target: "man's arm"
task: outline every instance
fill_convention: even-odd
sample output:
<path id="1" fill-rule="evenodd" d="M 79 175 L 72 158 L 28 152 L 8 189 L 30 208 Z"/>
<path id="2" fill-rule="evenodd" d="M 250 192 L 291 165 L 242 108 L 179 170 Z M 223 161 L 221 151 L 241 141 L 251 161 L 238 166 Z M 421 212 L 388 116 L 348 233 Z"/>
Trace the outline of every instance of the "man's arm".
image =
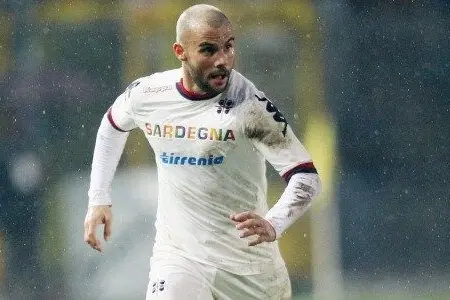
<path id="1" fill-rule="evenodd" d="M 249 243 L 250 247 L 263 242 L 271 242 L 280 237 L 282 233 L 309 209 L 312 198 L 318 194 L 321 188 L 320 180 L 309 153 L 295 135 L 282 114 L 268 98 L 262 93 L 257 92 L 254 97 L 256 101 L 252 102 L 253 106 L 249 115 L 243 118 L 247 121 L 244 126 L 244 131 L 255 147 L 288 183 L 287 187 L 280 198 L 264 217 L 251 212 L 246 212 L 230 215 L 231 219 L 236 222 L 236 228 L 242 231 L 240 236 L 245 237 L 257 235 L 257 239 Z"/>
<path id="2" fill-rule="evenodd" d="M 230 219 L 236 222 L 236 229 L 241 230 L 240 237 L 242 238 L 254 235 L 259 236 L 256 240 L 249 242 L 249 246 L 254 246 L 263 242 L 272 242 L 281 237 L 282 233 L 304 214 L 310 208 L 312 198 L 320 192 L 321 186 L 320 179 L 317 174 L 303 173 L 297 173 L 292 175 L 287 186 L 282 195 L 275 205 L 270 209 L 264 218 L 256 213 L 248 211 L 231 215 Z"/>
<path id="3" fill-rule="evenodd" d="M 102 251 L 100 242 L 96 237 L 96 229 L 97 225 L 104 224 L 104 237 L 107 241 L 111 233 L 111 227 L 112 213 L 110 208 L 112 203 L 110 193 L 113 177 L 121 156 L 128 136 L 128 132 L 120 131 L 113 127 L 108 117 L 110 118 L 111 110 L 103 116 L 97 135 L 93 157 L 89 193 L 88 191 L 89 201 L 88 209 L 84 223 L 84 241 L 91 246 L 94 250 Z"/>
<path id="4" fill-rule="evenodd" d="M 321 187 L 320 179 L 317 173 L 296 173 L 291 176 L 287 186 L 277 203 L 270 209 L 264 218 L 274 227 L 276 234 L 276 239 L 280 238 L 284 231 L 288 228 L 306 212 L 310 208 L 312 199 L 318 194 L 320 193 Z"/>

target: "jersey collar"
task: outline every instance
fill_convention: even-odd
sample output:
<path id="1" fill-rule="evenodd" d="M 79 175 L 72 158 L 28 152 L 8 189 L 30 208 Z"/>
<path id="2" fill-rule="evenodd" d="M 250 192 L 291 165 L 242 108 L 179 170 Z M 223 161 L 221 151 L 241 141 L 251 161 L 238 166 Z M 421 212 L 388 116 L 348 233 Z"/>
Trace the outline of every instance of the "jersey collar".
<path id="1" fill-rule="evenodd" d="M 216 97 L 217 95 L 212 96 L 208 94 L 201 94 L 197 92 L 192 91 L 188 91 L 184 86 L 183 83 L 183 79 L 181 78 L 179 82 L 176 83 L 176 87 L 180 94 L 184 97 L 190 100 L 196 101 L 199 100 L 206 100 L 211 99 Z"/>

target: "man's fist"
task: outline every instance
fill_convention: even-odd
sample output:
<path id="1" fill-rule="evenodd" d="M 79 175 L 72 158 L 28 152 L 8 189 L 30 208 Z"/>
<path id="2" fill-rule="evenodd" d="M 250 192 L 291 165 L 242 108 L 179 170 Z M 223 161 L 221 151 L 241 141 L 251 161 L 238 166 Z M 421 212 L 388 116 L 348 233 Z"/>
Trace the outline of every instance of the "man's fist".
<path id="1" fill-rule="evenodd" d="M 107 205 L 101 205 L 97 206 L 93 206 L 88 208 L 84 223 L 84 239 L 85 243 L 89 244 L 92 248 L 102 253 L 102 249 L 99 241 L 96 236 L 96 229 L 97 225 L 104 224 L 104 238 L 107 242 L 111 234 L 111 227 L 112 215 L 111 206 Z"/>

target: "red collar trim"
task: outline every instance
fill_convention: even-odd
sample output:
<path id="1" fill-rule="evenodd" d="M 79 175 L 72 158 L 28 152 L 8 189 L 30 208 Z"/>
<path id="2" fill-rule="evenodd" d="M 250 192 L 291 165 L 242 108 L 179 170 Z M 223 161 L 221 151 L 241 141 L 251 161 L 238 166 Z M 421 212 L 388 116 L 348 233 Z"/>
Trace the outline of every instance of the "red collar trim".
<path id="1" fill-rule="evenodd" d="M 203 94 L 196 92 L 192 91 L 188 91 L 184 86 L 183 83 L 183 79 L 181 78 L 179 82 L 176 83 L 176 87 L 180 94 L 184 97 L 190 100 L 205 100 L 210 99 L 216 97 L 209 94 Z"/>

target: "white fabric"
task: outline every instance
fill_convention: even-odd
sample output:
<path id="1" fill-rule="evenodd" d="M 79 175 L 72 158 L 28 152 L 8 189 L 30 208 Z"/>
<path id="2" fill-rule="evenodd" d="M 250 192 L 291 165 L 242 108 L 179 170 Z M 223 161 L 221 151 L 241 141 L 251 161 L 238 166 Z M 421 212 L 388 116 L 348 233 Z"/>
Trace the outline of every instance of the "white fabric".
<path id="1" fill-rule="evenodd" d="M 265 217 L 273 226 L 276 232 L 277 238 L 278 240 L 284 231 L 304 214 L 310 207 L 312 198 L 320 192 L 321 186 L 320 180 L 318 174 L 302 173 L 298 173 L 291 176 L 288 185 L 280 198 L 274 206 L 268 212 Z"/>
<path id="2" fill-rule="evenodd" d="M 158 171 L 158 205 L 156 227 L 156 238 L 153 251 L 154 258 L 163 257 L 169 252 L 237 274 L 259 274 L 271 261 L 282 261 L 277 242 L 261 244 L 251 248 L 246 244 L 255 237 L 241 239 L 233 223 L 229 218 L 230 214 L 250 210 L 264 217 L 268 210 L 267 202 L 266 159 L 282 176 L 298 165 L 311 162 L 311 158 L 277 110 L 251 82 L 236 71 L 232 71 L 228 89 L 214 98 L 203 100 L 190 100 L 178 90 L 176 84 L 181 79 L 181 69 L 176 69 L 138 79 L 115 101 L 111 108 L 111 122 L 121 130 L 130 130 L 138 126 L 144 132 L 155 154 Z M 108 176 L 94 190 L 106 192 L 111 181 Z M 113 156 L 110 168 L 118 161 L 118 152 L 110 150 L 109 155 Z"/>
<path id="3" fill-rule="evenodd" d="M 276 265 L 273 264 L 268 266 L 264 273 L 251 275 L 243 277 L 223 270 L 178 256 L 174 256 L 166 255 L 168 256 L 152 262 L 149 277 L 149 282 L 147 291 L 146 300 L 174 300 L 185 299 L 208 300 L 218 299 L 225 300 L 286 300 L 291 299 L 291 287 L 288 272 L 284 264 Z"/>
<path id="4" fill-rule="evenodd" d="M 93 157 L 92 167 L 90 181 L 90 186 L 88 194 L 89 200 L 89 207 L 97 205 L 110 205 L 112 204 L 110 192 L 111 190 L 111 183 L 126 142 L 128 136 L 128 132 L 121 132 L 113 128 L 107 118 L 107 115 L 105 114 L 98 129 Z"/>

